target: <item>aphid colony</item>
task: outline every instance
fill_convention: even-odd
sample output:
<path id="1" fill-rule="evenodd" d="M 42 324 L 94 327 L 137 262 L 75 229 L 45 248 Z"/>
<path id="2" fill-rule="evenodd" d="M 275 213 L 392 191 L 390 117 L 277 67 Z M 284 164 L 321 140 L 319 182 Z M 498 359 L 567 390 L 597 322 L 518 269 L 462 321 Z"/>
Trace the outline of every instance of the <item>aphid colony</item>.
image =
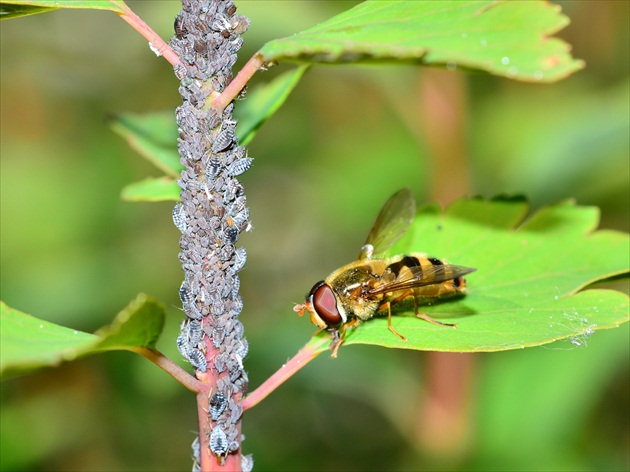
<path id="1" fill-rule="evenodd" d="M 181 201 L 173 209 L 173 223 L 181 231 L 179 259 L 185 275 L 179 293 L 185 317 L 177 341 L 178 350 L 195 368 L 197 375 L 211 371 L 219 376 L 213 396 L 209 398 L 208 427 L 200 432 L 203 441 L 222 463 L 226 455 L 239 449 L 241 440 L 239 422 L 243 409 L 234 398 L 240 398 L 246 393 L 248 380 L 243 364 L 248 348 L 238 316 L 244 306 L 238 291 L 240 286 L 239 271 L 245 266 L 247 255 L 244 249 L 235 247 L 241 232 L 252 230 L 243 185 L 236 179 L 251 167 L 252 161 L 244 147 L 238 145 L 232 103 L 220 111 L 210 107 L 210 101 L 232 81 L 232 68 L 237 58 L 236 53 L 242 44 L 241 34 L 247 29 L 250 20 L 238 14 L 232 0 L 193 0 L 182 2 L 183 9 L 175 20 L 175 35 L 170 44 L 183 63 L 174 67 L 175 75 L 181 82 L 179 90 L 184 103 L 175 111 L 179 130 L 178 149 L 183 167 L 179 181 Z M 198 446 L 193 452 L 196 468 L 202 455 Z"/>

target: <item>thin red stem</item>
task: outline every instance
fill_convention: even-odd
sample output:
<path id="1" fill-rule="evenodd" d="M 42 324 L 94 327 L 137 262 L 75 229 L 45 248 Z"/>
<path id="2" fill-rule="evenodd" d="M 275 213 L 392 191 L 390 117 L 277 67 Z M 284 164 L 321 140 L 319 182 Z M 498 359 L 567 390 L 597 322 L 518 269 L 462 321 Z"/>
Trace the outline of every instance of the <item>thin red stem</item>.
<path id="1" fill-rule="evenodd" d="M 236 97 L 255 73 L 257 71 L 263 66 L 263 57 L 258 52 L 248 60 L 248 61 L 218 97 L 213 101 L 211 106 L 221 112 Z"/>
<path id="2" fill-rule="evenodd" d="M 202 383 L 160 352 L 156 350 L 145 348 L 136 348 L 132 350 L 148 359 L 170 375 L 189 390 L 195 393 L 203 392 L 207 390 L 207 387 Z"/>
<path id="3" fill-rule="evenodd" d="M 148 40 L 152 47 L 157 51 L 170 63 L 174 66 L 183 64 L 179 57 L 161 37 L 154 31 L 125 4 L 123 4 L 123 12 L 116 12 L 121 18 L 129 24 Z"/>
<path id="4" fill-rule="evenodd" d="M 315 338 L 308 343 L 291 359 L 285 364 L 262 384 L 246 397 L 241 403 L 244 411 L 256 405 L 288 379 L 322 352 L 319 349 L 330 340 L 324 336 L 319 339 Z"/>

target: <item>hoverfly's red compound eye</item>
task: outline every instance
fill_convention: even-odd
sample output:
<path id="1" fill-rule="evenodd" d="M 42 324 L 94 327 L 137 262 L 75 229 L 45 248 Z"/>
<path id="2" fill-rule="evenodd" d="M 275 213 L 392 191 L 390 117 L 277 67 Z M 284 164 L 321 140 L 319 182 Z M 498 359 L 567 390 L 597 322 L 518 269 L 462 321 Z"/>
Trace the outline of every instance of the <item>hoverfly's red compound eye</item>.
<path id="1" fill-rule="evenodd" d="M 335 326 L 342 323 L 343 319 L 337 308 L 337 301 L 333 291 L 330 286 L 323 281 L 316 283 L 310 293 L 310 300 L 313 308 L 319 317 L 329 326 Z"/>

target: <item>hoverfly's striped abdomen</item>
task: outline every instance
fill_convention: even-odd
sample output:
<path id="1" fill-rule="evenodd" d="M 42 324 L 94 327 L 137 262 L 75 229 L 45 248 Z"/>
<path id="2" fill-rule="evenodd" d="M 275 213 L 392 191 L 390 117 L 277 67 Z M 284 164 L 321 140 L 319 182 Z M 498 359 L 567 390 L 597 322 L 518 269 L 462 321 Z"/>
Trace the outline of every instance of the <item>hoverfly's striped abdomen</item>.
<path id="1" fill-rule="evenodd" d="M 460 271 L 458 266 L 453 266 L 441 260 L 422 253 L 414 253 L 409 255 L 394 257 L 388 260 L 389 264 L 386 269 L 386 272 L 390 272 L 396 279 L 402 283 L 406 280 L 415 280 L 413 290 L 415 296 L 422 297 L 430 297 L 454 295 L 464 292 L 466 285 L 466 281 L 464 277 L 459 275 Z"/>

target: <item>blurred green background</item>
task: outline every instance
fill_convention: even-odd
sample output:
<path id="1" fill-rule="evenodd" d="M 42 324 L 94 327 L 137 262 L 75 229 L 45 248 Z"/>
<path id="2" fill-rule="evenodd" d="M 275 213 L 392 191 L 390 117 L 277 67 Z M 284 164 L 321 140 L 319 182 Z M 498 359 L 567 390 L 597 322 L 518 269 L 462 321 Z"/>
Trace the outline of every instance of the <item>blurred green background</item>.
<path id="1" fill-rule="evenodd" d="M 580 204 L 601 206 L 603 228 L 629 230 L 629 2 L 559 2 L 573 23 L 559 34 L 588 67 L 556 85 L 533 85 L 477 74 L 412 67 L 317 67 L 309 71 L 286 105 L 263 128 L 249 148 L 255 164 L 243 178 L 256 230 L 239 241 L 247 247 L 249 261 L 241 275 L 245 309 L 242 316 L 251 350 L 246 362 L 252 390 L 308 341 L 315 328 L 291 310 L 313 283 L 354 257 L 381 204 L 399 187 L 412 187 L 420 203 L 436 199 L 444 204 L 460 195 L 526 194 L 535 207 L 573 196 Z M 151 54 L 145 40 L 112 13 L 64 10 L 1 23 L 1 298 L 15 308 L 56 323 L 90 332 L 105 324 L 140 291 L 159 297 L 168 308 L 168 325 L 158 348 L 184 365 L 174 343 L 181 316 L 177 292 L 182 276 L 177 259 L 179 233 L 171 222 L 172 203 L 130 204 L 119 201 L 123 185 L 158 173 L 106 127 L 105 118 L 110 113 L 173 109 L 181 102 L 169 63 Z M 449 357 L 360 346 L 341 350 L 337 360 L 322 355 L 244 417 L 244 453 L 254 452 L 256 470 L 626 470 L 630 467 L 628 325 L 620 329 L 598 332 L 579 347 L 566 342 L 524 351 Z M 193 396 L 147 361 L 129 353 L 110 353 L 1 383 L 1 470 L 190 470 L 190 446 L 197 429 Z M 356 2 L 241 1 L 238 10 L 252 19 L 240 64 L 267 40 L 297 32 L 348 8 Z M 130 6 L 165 39 L 171 36 L 177 1 L 131 1 Z M 257 75 L 250 88 L 291 66 L 285 65 Z M 615 286 L 627 290 L 627 279 Z"/>

